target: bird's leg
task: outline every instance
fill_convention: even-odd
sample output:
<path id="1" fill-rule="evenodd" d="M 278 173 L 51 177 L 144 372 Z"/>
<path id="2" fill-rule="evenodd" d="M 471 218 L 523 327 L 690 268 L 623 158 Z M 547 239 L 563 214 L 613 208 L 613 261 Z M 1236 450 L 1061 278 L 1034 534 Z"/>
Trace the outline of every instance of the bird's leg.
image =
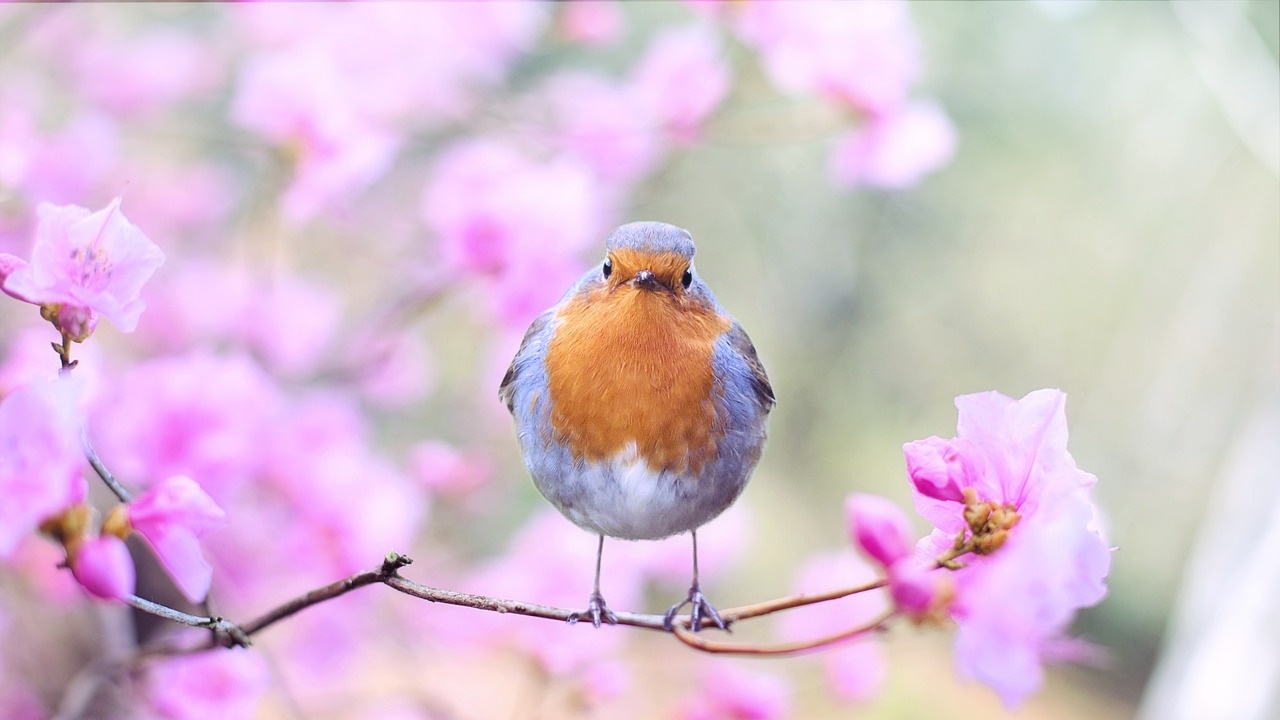
<path id="1" fill-rule="evenodd" d="M 669 609 L 664 617 L 664 626 L 667 631 L 673 630 L 674 620 L 678 611 L 687 604 L 691 606 L 691 629 L 695 632 L 700 631 L 704 619 L 708 619 L 722 630 L 729 631 L 728 627 L 715 608 L 709 603 L 701 592 L 698 577 L 697 542 L 695 529 L 692 533 L 693 549 L 693 581 L 686 598 Z"/>
<path id="2" fill-rule="evenodd" d="M 589 617 L 594 627 L 599 628 L 602 622 L 610 624 L 617 624 L 617 618 L 614 612 L 608 608 L 600 591 L 600 578 L 604 536 L 600 535 L 598 544 L 593 592 L 590 596 L 588 607 L 585 611 L 572 613 L 567 620 L 569 624 L 575 624 L 584 617 Z"/>

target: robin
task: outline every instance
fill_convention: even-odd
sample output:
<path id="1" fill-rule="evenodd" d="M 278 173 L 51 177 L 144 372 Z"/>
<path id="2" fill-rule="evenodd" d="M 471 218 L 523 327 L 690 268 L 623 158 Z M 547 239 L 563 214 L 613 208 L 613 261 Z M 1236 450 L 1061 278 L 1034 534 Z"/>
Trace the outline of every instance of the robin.
<path id="1" fill-rule="evenodd" d="M 762 452 L 766 417 L 775 402 L 770 382 L 745 331 L 719 304 L 693 268 L 694 244 L 688 231 L 660 222 L 635 222 L 618 227 L 606 239 L 606 259 L 575 283 L 556 305 L 535 318 L 502 381 L 498 394 L 513 415 L 523 458 L 539 491 L 570 521 L 599 536 L 594 586 L 587 609 L 568 618 L 571 623 L 587 616 L 595 626 L 617 622 L 599 590 L 604 538 L 659 539 L 690 531 L 693 543 L 693 580 L 686 598 L 669 609 L 664 620 L 669 630 L 679 609 L 691 605 L 691 628 L 700 630 L 705 618 L 724 630 L 725 622 L 701 593 L 698 577 L 696 530 L 723 512 L 742 492 Z"/>

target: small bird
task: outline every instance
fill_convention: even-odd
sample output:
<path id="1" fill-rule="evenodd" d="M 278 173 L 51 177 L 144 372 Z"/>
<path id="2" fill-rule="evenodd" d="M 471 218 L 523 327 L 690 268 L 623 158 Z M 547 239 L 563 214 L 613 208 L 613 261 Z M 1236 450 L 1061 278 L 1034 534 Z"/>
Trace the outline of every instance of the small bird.
<path id="1" fill-rule="evenodd" d="M 571 623 L 587 616 L 595 627 L 618 620 L 599 591 L 604 538 L 659 539 L 690 531 L 693 542 L 693 580 L 686 598 L 669 609 L 664 620 L 669 631 L 679 609 L 691 604 L 691 627 L 698 632 L 706 618 L 724 630 L 724 621 L 699 590 L 696 530 L 723 512 L 740 495 L 760 457 L 765 439 L 765 421 L 776 400 L 768 377 L 746 332 L 719 304 L 693 268 L 694 244 L 688 231 L 662 222 L 634 222 L 615 229 L 605 240 L 606 258 L 577 281 L 556 305 L 534 319 L 500 385 L 499 396 L 512 413 L 523 458 L 539 491 L 570 521 L 599 536 L 594 585 L 587 609 L 568 618 Z"/>

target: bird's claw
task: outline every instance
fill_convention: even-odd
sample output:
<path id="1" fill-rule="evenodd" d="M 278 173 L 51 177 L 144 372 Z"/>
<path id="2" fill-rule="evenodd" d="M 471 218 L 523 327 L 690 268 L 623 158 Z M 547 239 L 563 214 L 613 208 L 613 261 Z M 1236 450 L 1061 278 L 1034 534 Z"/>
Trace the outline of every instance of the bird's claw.
<path id="1" fill-rule="evenodd" d="M 690 618 L 690 628 L 695 632 L 701 631 L 704 619 L 709 620 L 717 627 L 722 630 L 729 631 L 728 625 L 713 606 L 709 603 L 701 592 L 698 583 L 693 583 L 686 598 L 669 609 L 664 618 L 664 628 L 669 632 L 673 630 L 676 616 L 679 610 L 686 605 L 691 605 Z"/>
<path id="2" fill-rule="evenodd" d="M 617 625 L 617 615 L 607 607 L 604 599 L 600 593 L 594 591 L 589 598 L 588 608 L 581 612 L 572 613 L 567 619 L 568 624 L 574 624 L 585 618 L 589 618 L 594 628 L 599 628 L 603 622 L 612 625 Z"/>

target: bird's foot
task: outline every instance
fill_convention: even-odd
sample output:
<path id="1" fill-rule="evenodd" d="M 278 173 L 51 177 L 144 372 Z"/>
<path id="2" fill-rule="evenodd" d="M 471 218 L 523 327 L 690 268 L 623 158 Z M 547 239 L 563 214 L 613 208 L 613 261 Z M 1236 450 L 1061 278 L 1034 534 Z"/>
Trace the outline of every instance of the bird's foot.
<path id="1" fill-rule="evenodd" d="M 728 625 L 722 618 L 716 609 L 709 603 L 701 592 L 699 585 L 695 582 L 691 587 L 686 598 L 669 609 L 664 618 L 664 628 L 668 631 L 672 631 L 677 612 L 686 605 L 691 605 L 690 620 L 690 627 L 695 633 L 701 630 L 704 620 L 708 620 L 721 630 L 729 631 Z"/>
<path id="2" fill-rule="evenodd" d="M 599 628 L 602 623 L 617 625 L 617 615 L 608 608 L 602 595 L 598 592 L 593 592 L 589 599 L 588 607 L 585 611 L 572 613 L 567 619 L 568 624 L 574 624 L 585 618 L 589 619 L 595 628 Z"/>

